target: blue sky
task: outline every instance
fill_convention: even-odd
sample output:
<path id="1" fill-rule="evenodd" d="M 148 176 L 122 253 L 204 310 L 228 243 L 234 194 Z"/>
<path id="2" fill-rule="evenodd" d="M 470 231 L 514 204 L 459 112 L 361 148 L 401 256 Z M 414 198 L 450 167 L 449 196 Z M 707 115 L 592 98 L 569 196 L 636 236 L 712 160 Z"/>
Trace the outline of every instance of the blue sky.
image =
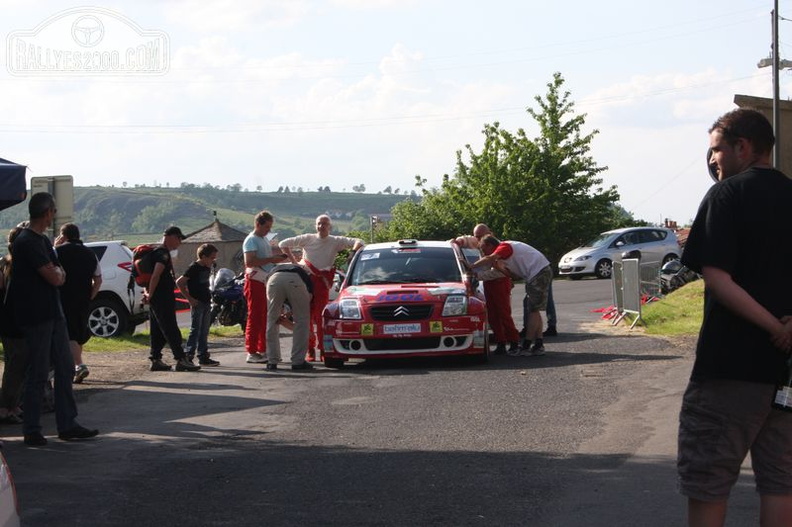
<path id="1" fill-rule="evenodd" d="M 32 175 L 73 174 L 76 185 L 209 183 L 222 186 L 238 183 L 249 189 L 274 190 L 285 184 L 314 191 L 320 185 L 339 191 L 364 183 L 368 192 L 386 188 L 413 191 L 415 174 L 436 186 L 455 166 L 455 152 L 467 144 L 479 149 L 483 124 L 498 121 L 507 129 L 525 128 L 532 137 L 537 131 L 525 110 L 542 94 L 555 71 L 562 72 L 578 112 L 587 114 L 586 132 L 598 128 L 592 152 L 599 165 L 608 167 L 603 184 L 618 186 L 622 205 L 639 218 L 658 223 L 667 217 L 683 223 L 691 219 L 710 182 L 705 170 L 706 130 L 717 116 L 733 108 L 734 93 L 768 97 L 772 94 L 770 68 L 757 69 L 756 62 L 770 53 L 770 1 L 747 0 L 650 3 L 618 0 L 553 2 L 410 0 L 117 1 L 79 8 L 71 3 L 0 0 L 3 67 L 0 71 L 0 156 L 29 165 Z M 105 49 L 122 49 L 134 40 L 106 10 L 168 39 L 169 68 L 160 75 L 95 73 L 37 75 L 10 62 L 21 31 L 27 44 L 44 44 L 45 32 L 30 36 L 36 27 L 51 31 L 46 47 L 75 47 L 57 29 L 55 19 L 70 22 L 87 14 L 104 22 Z M 791 21 L 781 20 L 781 58 L 792 58 Z M 787 99 L 792 86 L 788 71 L 781 74 L 781 97 Z M 792 18 L 792 4 L 781 0 L 780 14 Z M 71 18 L 56 15 L 71 9 Z"/>

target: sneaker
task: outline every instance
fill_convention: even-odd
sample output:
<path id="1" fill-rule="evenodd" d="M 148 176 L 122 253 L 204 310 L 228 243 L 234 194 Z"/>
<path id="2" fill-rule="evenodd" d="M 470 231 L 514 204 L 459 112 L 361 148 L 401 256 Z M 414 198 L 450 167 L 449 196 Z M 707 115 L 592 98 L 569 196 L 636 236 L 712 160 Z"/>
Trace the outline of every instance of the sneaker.
<path id="1" fill-rule="evenodd" d="M 506 352 L 507 355 L 512 356 L 520 356 L 522 352 L 522 348 L 518 346 L 514 347 L 515 346 L 510 346 L 508 350 Z"/>
<path id="2" fill-rule="evenodd" d="M 177 361 L 175 368 L 176 371 L 185 372 L 192 372 L 200 370 L 201 366 L 193 364 L 187 357 L 183 357 Z"/>
<path id="3" fill-rule="evenodd" d="M 262 354 L 258 352 L 249 353 L 245 362 L 250 363 L 259 364 L 267 362 L 267 358 Z"/>
<path id="4" fill-rule="evenodd" d="M 548 326 L 548 328 L 543 332 L 543 336 L 546 337 L 554 337 L 558 335 L 558 333 L 555 326 Z"/>
<path id="5" fill-rule="evenodd" d="M 66 441 L 78 439 L 85 439 L 92 438 L 98 435 L 99 431 L 96 429 L 88 429 L 79 425 L 77 425 L 72 428 L 58 434 L 59 439 Z"/>
<path id="6" fill-rule="evenodd" d="M 278 367 L 277 368 L 277 364 L 273 363 L 267 363 L 265 369 L 267 371 L 277 371 Z"/>
<path id="7" fill-rule="evenodd" d="M 529 352 L 529 356 L 540 356 L 545 355 L 546 352 L 544 347 L 543 344 L 536 344 L 531 348 Z"/>
<path id="8" fill-rule="evenodd" d="M 506 349 L 505 343 L 501 342 L 498 342 L 495 349 L 493 352 L 496 355 L 501 355 L 506 354 L 507 350 Z"/>
<path id="9" fill-rule="evenodd" d="M 516 353 L 520 351 L 520 347 L 518 342 L 511 342 L 507 351 L 507 353 L 512 354 Z"/>
<path id="10" fill-rule="evenodd" d="M 202 357 L 198 359 L 201 366 L 216 366 L 220 365 L 220 362 L 212 359 L 208 357 Z"/>
<path id="11" fill-rule="evenodd" d="M 171 366 L 165 363 L 160 359 L 155 359 L 151 361 L 150 371 L 171 371 Z"/>
<path id="12" fill-rule="evenodd" d="M 80 384 L 90 373 L 88 368 L 84 363 L 75 367 L 75 373 L 73 383 Z"/>
<path id="13" fill-rule="evenodd" d="M 40 433 L 34 433 L 30 434 L 24 434 L 24 444 L 28 446 L 45 446 L 47 443 L 47 439 Z"/>
<path id="14" fill-rule="evenodd" d="M 292 370 L 313 370 L 314 366 L 308 362 L 302 362 L 304 363 L 294 364 L 291 367 Z"/>

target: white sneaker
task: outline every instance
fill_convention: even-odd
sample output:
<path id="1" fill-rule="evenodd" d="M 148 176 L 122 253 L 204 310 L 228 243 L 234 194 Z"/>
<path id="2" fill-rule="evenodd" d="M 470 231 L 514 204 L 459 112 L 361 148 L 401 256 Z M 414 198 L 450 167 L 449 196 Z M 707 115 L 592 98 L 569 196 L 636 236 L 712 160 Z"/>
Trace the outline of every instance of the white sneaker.
<path id="1" fill-rule="evenodd" d="M 267 358 L 260 353 L 257 352 L 248 354 L 248 356 L 246 360 L 247 363 L 252 363 L 256 364 L 267 363 Z"/>
<path id="2" fill-rule="evenodd" d="M 73 379 L 73 383 L 81 383 L 90 373 L 88 368 L 84 363 L 75 367 L 75 374 Z"/>

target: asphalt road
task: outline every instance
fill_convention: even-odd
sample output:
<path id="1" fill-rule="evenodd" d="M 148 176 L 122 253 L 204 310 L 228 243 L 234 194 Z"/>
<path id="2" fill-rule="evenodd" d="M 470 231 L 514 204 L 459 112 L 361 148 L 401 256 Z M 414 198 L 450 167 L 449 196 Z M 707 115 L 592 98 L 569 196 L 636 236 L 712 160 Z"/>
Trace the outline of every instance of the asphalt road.
<path id="1" fill-rule="evenodd" d="M 420 360 L 359 363 L 337 371 L 318 367 L 314 372 L 265 372 L 262 366 L 245 364 L 243 350 L 215 351 L 223 366 L 192 373 L 144 372 L 121 388 L 88 391 L 80 400 L 81 421 L 103 431 L 98 440 L 72 444 L 53 440 L 44 448 L 24 448 L 16 430 L 3 429 L 6 455 L 16 480 L 24 526 L 132 525 L 337 526 L 667 526 L 684 524 L 684 500 L 675 493 L 675 449 L 676 417 L 692 354 L 690 344 L 645 337 L 638 331 L 613 330 L 590 310 L 610 305 L 610 281 L 555 282 L 560 336 L 546 341 L 546 357 L 495 357 L 485 366 L 462 360 Z M 758 524 L 750 479 L 742 478 L 734 495 L 728 526 Z M 55 418 L 45 417 L 45 428 L 52 434 Z M 520 296 L 515 294 L 516 314 L 520 314 Z"/>

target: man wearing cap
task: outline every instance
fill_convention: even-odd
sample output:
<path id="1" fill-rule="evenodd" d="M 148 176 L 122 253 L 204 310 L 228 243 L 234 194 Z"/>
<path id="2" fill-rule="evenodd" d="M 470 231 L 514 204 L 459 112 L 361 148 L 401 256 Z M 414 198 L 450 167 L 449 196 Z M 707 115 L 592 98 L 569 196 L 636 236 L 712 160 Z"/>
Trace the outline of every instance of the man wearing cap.
<path id="1" fill-rule="evenodd" d="M 200 370 L 200 366 L 193 364 L 187 357 L 183 348 L 182 336 L 176 319 L 175 308 L 175 278 L 172 260 L 177 254 L 178 248 L 185 237 L 178 226 L 170 226 L 164 232 L 160 247 L 155 248 L 147 257 L 151 259 L 153 270 L 148 286 L 144 289 L 143 298 L 150 308 L 150 334 L 151 350 L 150 355 L 151 371 L 170 371 L 172 367 L 162 361 L 162 350 L 167 342 L 171 350 L 176 363 L 175 367 L 176 371 L 195 371 Z"/>

